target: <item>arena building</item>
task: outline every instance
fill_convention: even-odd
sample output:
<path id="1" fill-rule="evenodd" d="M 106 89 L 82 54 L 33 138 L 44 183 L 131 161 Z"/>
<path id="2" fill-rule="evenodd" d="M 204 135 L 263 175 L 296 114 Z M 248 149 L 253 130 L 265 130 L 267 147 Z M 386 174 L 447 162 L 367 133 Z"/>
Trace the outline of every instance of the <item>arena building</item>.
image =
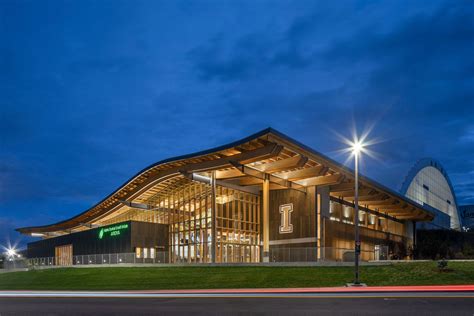
<path id="1" fill-rule="evenodd" d="M 78 264 L 96 254 L 128 253 L 137 259 L 154 259 L 160 254 L 160 262 L 177 263 L 210 263 L 339 260 L 352 260 L 354 253 L 354 175 L 353 171 L 318 152 L 273 129 L 267 129 L 241 140 L 213 149 L 161 161 L 142 170 L 114 192 L 89 209 L 67 220 L 43 226 L 27 227 L 16 229 L 23 234 L 43 238 L 27 245 L 29 258 L 54 257 L 54 263 L 63 265 Z M 435 218 L 434 214 L 416 200 L 410 199 L 362 175 L 359 179 L 359 192 L 361 248 L 361 260 L 395 258 L 409 258 L 413 243 L 415 222 L 430 222 Z M 100 258 L 119 258 L 117 255 Z"/>
<path id="2" fill-rule="evenodd" d="M 417 227 L 420 229 L 448 229 L 461 230 L 462 225 L 455 194 L 453 187 L 447 173 L 440 163 L 436 160 L 431 158 L 426 158 L 418 161 L 411 169 L 407 175 L 401 189 L 401 193 L 410 199 L 422 205 L 426 208 L 431 210 L 435 215 L 435 219 L 431 222 L 420 223 Z"/>

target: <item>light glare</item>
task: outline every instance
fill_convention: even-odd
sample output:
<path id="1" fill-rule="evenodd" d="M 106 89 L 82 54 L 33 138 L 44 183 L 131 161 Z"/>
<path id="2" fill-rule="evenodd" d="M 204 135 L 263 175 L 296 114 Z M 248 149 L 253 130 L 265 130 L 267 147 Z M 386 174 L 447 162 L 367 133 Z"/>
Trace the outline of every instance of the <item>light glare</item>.
<path id="1" fill-rule="evenodd" d="M 10 249 L 7 249 L 7 255 L 10 257 L 12 257 L 16 255 L 16 250 L 12 248 L 8 248 Z"/>
<path id="2" fill-rule="evenodd" d="M 355 142 L 354 142 L 352 146 L 352 150 L 353 154 L 358 155 L 362 150 L 363 152 L 363 146 L 364 148 L 363 144 L 357 141 Z"/>

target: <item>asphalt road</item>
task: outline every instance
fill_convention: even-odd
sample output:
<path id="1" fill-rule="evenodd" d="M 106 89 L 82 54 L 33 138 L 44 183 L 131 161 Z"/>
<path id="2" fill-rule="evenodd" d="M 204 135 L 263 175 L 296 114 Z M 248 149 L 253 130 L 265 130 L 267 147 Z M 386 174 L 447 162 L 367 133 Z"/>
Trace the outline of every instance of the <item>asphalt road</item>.
<path id="1" fill-rule="evenodd" d="M 161 298 L 152 297 L 144 298 L 123 298 L 87 297 L 74 298 L 66 297 L 0 297 L 0 315 L 148 315 L 243 315 L 382 315 L 450 315 L 474 315 L 474 293 L 413 293 L 414 295 L 403 293 L 385 293 L 381 295 L 374 295 L 369 293 L 353 295 L 311 295 L 306 294 L 262 296 L 248 296 L 234 295 L 223 297 L 198 297 L 180 296 Z"/>

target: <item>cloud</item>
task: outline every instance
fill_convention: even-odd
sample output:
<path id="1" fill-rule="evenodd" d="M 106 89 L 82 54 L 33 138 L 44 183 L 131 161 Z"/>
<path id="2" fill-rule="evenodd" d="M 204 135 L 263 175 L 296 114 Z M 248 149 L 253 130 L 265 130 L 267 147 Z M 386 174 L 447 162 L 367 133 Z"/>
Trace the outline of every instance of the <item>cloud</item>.
<path id="1" fill-rule="evenodd" d="M 256 32 L 239 37 L 235 40 L 222 34 L 199 47 L 190 55 L 201 80 L 240 84 L 230 88 L 227 98 L 228 102 L 250 111 L 261 120 L 270 112 L 299 121 L 297 126 L 290 127 L 301 135 L 311 135 L 315 126 L 343 126 L 349 118 L 359 122 L 378 123 L 374 134 L 386 141 L 376 147 L 384 153 L 386 163 L 381 171 L 370 171 L 372 175 L 393 187 L 399 187 L 403 178 L 399 174 L 407 171 L 420 157 L 431 156 L 440 160 L 454 174 L 471 170 L 472 166 L 465 161 L 458 162 L 457 157 L 467 154 L 471 148 L 457 139 L 468 141 L 472 135 L 464 130 L 474 117 L 474 61 L 471 57 L 474 53 L 474 5 L 467 1 L 454 2 L 446 2 L 404 14 L 389 23 L 382 20 L 386 17 L 378 13 L 379 8 L 371 6 L 355 11 L 348 5 L 328 12 L 313 8 L 308 14 L 298 16 L 281 32 Z M 329 36 L 323 37 L 327 24 L 331 24 L 334 30 L 327 30 Z M 241 94 L 243 89 L 249 98 L 231 96 Z M 354 27 L 338 30 L 338 24 Z M 463 181 L 462 175 L 454 177 L 456 181 Z M 330 17 L 328 23 L 323 19 L 325 14 Z M 327 142 L 320 140 L 319 145 L 324 147 Z M 346 20 L 334 18 L 345 15 Z M 362 17 L 370 22 L 363 24 Z M 324 121 L 320 116 L 324 112 Z"/>
<path id="2" fill-rule="evenodd" d="M 250 33 L 239 37 L 233 42 L 224 32 L 219 34 L 189 52 L 189 56 L 200 79 L 205 80 L 235 81 L 265 76 L 275 68 L 284 67 L 290 69 L 300 69 L 308 66 L 315 61 L 312 54 L 311 36 L 319 22 L 320 13 L 296 17 L 286 30 L 281 32 L 267 27 L 263 30 Z"/>
<path id="3" fill-rule="evenodd" d="M 42 6 L 28 10 L 28 3 L 7 21 L 13 31 L 4 43 L 7 70 L 0 78 L 4 94 L 0 104 L 1 125 L 0 182 L 10 184 L 2 189 L 0 216 L 22 219 L 18 226 L 51 222 L 77 214 L 106 196 L 136 172 L 158 160 L 223 144 L 271 126 L 336 159 L 345 160 L 333 154 L 342 146 L 330 131 L 336 129 L 349 137 L 352 119 L 361 126 L 376 124 L 372 136 L 384 139 L 373 148 L 383 156 L 382 162 L 368 160 L 362 172 L 396 190 L 412 165 L 421 157 L 432 156 L 440 160 L 448 171 L 461 202 L 471 201 L 474 164 L 465 158 L 473 152 L 471 132 L 474 116 L 473 3 L 460 1 L 415 3 L 402 1 L 370 3 L 344 1 L 312 4 L 306 2 L 272 5 L 199 5 L 196 10 L 183 3 L 179 11 L 135 7 L 132 16 L 126 7 L 116 4 L 112 18 L 107 15 L 110 5 L 92 11 L 80 7 L 70 20 L 60 10 L 48 19 L 48 26 L 41 32 L 35 32 L 43 14 L 37 14 Z M 91 11 L 101 19 L 89 25 Z M 166 17 L 157 20 L 156 11 Z"/>

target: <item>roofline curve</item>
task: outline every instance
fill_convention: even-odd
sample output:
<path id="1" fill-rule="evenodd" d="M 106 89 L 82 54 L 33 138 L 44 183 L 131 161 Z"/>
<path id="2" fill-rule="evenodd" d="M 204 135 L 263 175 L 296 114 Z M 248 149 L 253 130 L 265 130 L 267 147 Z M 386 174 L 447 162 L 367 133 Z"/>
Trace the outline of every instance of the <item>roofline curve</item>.
<path id="1" fill-rule="evenodd" d="M 144 173 L 153 168 L 159 165 L 197 157 L 232 148 L 262 137 L 266 135 L 271 134 L 283 140 L 293 144 L 308 152 L 320 157 L 323 160 L 335 167 L 340 169 L 344 172 L 352 174 L 354 170 L 338 162 L 302 143 L 270 127 L 269 127 L 244 138 L 220 146 L 205 150 L 161 160 L 141 170 L 104 198 L 102 200 L 86 210 L 70 218 L 51 224 L 39 226 L 31 226 L 14 229 L 22 234 L 30 230 L 39 230 L 49 228 L 53 226 L 63 224 L 85 215 L 118 193 L 118 192 Z M 403 200 L 408 200 L 405 196 L 396 191 L 389 188 L 369 178 L 362 175 L 359 175 L 360 180 L 365 181 Z M 426 209 L 415 201 L 409 200 L 413 205 L 422 209 L 427 213 L 433 215 L 432 212 Z"/>
<path id="2" fill-rule="evenodd" d="M 409 187 L 413 180 L 419 172 L 423 169 L 427 167 L 433 167 L 439 171 L 445 178 L 451 191 L 456 206 L 456 210 L 459 217 L 459 209 L 457 200 L 455 192 L 451 181 L 446 170 L 440 162 L 436 159 L 428 157 L 426 157 L 417 161 L 412 167 L 407 174 L 401 187 L 400 192 L 401 194 L 406 195 Z"/>
<path id="3" fill-rule="evenodd" d="M 138 172 L 133 176 L 127 180 L 115 190 L 97 203 L 90 207 L 84 211 L 74 216 L 58 222 L 50 224 L 38 226 L 33 226 L 23 227 L 15 229 L 16 231 L 20 232 L 31 229 L 38 229 L 50 227 L 56 225 L 60 225 L 67 222 L 86 214 L 96 207 L 103 203 L 108 199 L 118 193 L 124 187 L 142 174 L 151 169 L 159 165 L 180 160 L 192 158 L 199 156 L 204 155 L 223 150 L 237 146 L 252 140 L 260 137 L 269 133 L 275 133 L 276 131 L 269 127 L 258 132 L 246 137 L 239 140 L 209 149 L 204 150 L 196 152 L 189 154 L 181 155 L 169 158 L 164 159 L 154 163 L 144 168 Z"/>

